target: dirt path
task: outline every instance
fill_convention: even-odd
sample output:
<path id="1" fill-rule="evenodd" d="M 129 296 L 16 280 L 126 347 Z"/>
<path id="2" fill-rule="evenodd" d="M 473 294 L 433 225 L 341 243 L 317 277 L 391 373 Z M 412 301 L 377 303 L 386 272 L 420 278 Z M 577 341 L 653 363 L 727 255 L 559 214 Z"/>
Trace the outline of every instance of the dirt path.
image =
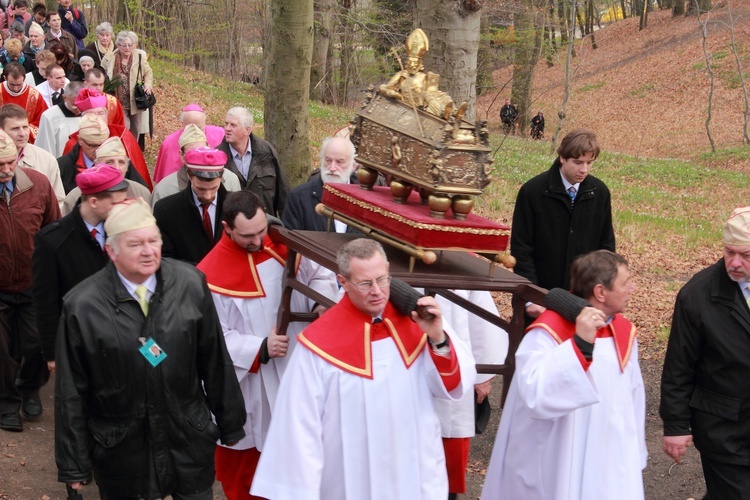
<path id="1" fill-rule="evenodd" d="M 24 433 L 0 432 L 0 500 L 60 499 L 66 498 L 65 488 L 57 482 L 54 454 L 53 389 L 52 381 L 41 392 L 45 412 L 39 421 L 25 424 Z M 705 492 L 698 453 L 692 448 L 682 465 L 675 465 L 661 450 L 661 422 L 658 416 L 659 381 L 661 373 L 661 362 L 644 360 L 641 365 L 647 392 L 647 434 L 649 454 L 649 464 L 643 475 L 647 500 L 683 500 L 691 498 L 701 498 Z M 463 499 L 478 499 L 484 479 L 484 475 L 491 453 L 500 412 L 493 411 L 490 425 L 487 431 L 473 440 L 469 470 L 469 489 Z M 493 408 L 498 408 L 501 383 L 496 381 L 491 395 Z M 99 498 L 95 486 L 89 484 L 84 491 L 84 498 Z M 219 484 L 215 486 L 216 498 L 223 498 Z"/>

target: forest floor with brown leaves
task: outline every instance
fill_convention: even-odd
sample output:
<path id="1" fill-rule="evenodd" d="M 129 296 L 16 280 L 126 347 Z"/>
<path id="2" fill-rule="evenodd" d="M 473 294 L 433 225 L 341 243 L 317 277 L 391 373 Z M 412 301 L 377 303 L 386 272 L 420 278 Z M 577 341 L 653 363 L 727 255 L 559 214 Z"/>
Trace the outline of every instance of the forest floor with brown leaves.
<path id="1" fill-rule="evenodd" d="M 577 56 L 573 64 L 573 82 L 564 131 L 580 125 L 596 131 L 603 149 L 645 158 L 662 157 L 681 158 L 746 177 L 750 167 L 742 155 L 706 157 L 709 145 L 705 130 L 708 87 L 699 29 L 695 18 L 672 18 L 669 12 L 650 13 L 648 29 L 639 32 L 637 20 L 629 19 L 596 32 L 599 49 L 592 50 L 590 40 L 576 46 Z M 659 500 L 701 498 L 705 490 L 697 452 L 692 448 L 683 464 L 675 465 L 661 450 L 661 423 L 658 416 L 659 384 L 665 342 L 677 289 L 697 271 L 715 262 L 721 255 L 719 226 L 739 200 L 750 199 L 750 191 L 737 192 L 729 185 L 715 185 L 713 195 L 722 202 L 696 206 L 716 228 L 716 244 L 691 245 L 678 233 L 655 239 L 634 234 L 626 224 L 616 228 L 619 252 L 628 257 L 638 287 L 625 314 L 639 326 L 641 347 L 640 359 L 647 392 L 647 433 L 650 458 L 644 477 L 647 499 Z M 29 423 L 21 435 L 0 431 L 0 499 L 53 499 L 65 497 L 64 488 L 56 482 L 52 387 L 47 385 L 42 393 L 46 412 L 39 422 Z M 147 156 L 151 166 L 162 138 L 178 128 L 180 110 L 186 103 L 199 102 L 207 111 L 210 123 L 222 125 L 225 110 L 234 105 L 248 106 L 259 120 L 262 115 L 262 102 L 256 92 L 185 68 L 160 79 L 159 66 L 155 61 L 155 90 L 159 99 L 156 110 L 154 139 L 147 141 Z M 727 19 L 726 8 L 718 10 L 709 30 L 709 49 L 715 53 L 713 64 L 717 74 L 711 128 L 719 148 L 740 148 L 743 104 L 736 76 L 732 74 L 733 54 L 728 49 L 729 31 L 719 21 Z M 562 97 L 564 61 L 559 58 L 550 69 L 542 61 L 536 69 L 533 108 L 543 110 L 547 119 L 547 138 L 551 136 Z M 469 490 L 464 498 L 479 498 L 500 412 L 494 411 L 488 431 L 473 440 L 469 472 Z M 499 130 L 497 116 L 504 97 L 510 95 L 511 68 L 496 71 L 497 91 L 484 94 L 478 101 L 478 118 L 489 119 L 493 132 Z M 314 146 L 345 124 L 353 114 L 353 109 L 338 108 L 311 116 L 311 140 Z M 750 28 L 747 0 L 735 2 L 736 38 L 742 42 L 740 56 L 748 72 Z M 642 208 L 657 217 L 669 209 L 655 201 Z M 512 205 L 506 205 L 490 216 L 507 222 L 511 217 Z M 615 212 L 629 208 L 613 188 L 613 208 Z M 500 381 L 493 382 L 492 407 L 499 408 Z M 95 487 L 87 487 L 83 498 L 97 498 Z M 262 135 L 262 123 L 255 128 Z"/>

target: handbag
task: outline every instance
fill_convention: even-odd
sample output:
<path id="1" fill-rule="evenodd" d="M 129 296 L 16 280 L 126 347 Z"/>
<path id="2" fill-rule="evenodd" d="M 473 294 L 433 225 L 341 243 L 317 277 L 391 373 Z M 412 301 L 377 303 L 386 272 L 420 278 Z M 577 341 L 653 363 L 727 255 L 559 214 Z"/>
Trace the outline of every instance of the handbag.
<path id="1" fill-rule="evenodd" d="M 135 86 L 134 87 L 134 98 L 136 106 L 139 110 L 145 110 L 150 108 L 156 104 L 156 98 L 153 91 L 149 94 L 145 92 L 141 78 L 141 54 L 139 54 L 138 72 Z"/>

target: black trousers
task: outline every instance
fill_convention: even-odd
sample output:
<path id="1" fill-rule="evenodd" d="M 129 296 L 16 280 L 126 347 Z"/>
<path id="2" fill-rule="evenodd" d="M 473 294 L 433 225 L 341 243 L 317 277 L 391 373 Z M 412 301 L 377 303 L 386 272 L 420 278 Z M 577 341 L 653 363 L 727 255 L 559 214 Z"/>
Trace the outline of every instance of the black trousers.
<path id="1" fill-rule="evenodd" d="M 23 397 L 36 394 L 41 386 L 45 384 L 49 377 L 49 372 L 41 351 L 41 347 L 36 326 L 34 309 L 30 290 L 22 293 L 12 294 L 0 292 L 0 414 L 10 413 L 18 411 Z"/>
<path id="2" fill-rule="evenodd" d="M 714 461 L 701 456 L 701 460 L 707 489 L 707 494 L 703 500 L 750 500 L 750 466 L 729 464 Z"/>

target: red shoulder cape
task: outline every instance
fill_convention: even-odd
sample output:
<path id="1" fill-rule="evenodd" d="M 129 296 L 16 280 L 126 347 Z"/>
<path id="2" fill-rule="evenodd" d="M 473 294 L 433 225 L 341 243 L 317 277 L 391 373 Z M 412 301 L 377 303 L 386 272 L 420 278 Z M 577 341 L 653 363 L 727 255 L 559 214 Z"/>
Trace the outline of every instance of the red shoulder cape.
<path id="1" fill-rule="evenodd" d="M 264 238 L 262 249 L 256 252 L 249 252 L 231 240 L 224 232 L 222 237 L 216 245 L 196 267 L 205 274 L 210 291 L 223 295 L 239 298 L 258 298 L 266 296 L 261 280 L 258 274 L 256 266 L 270 259 L 274 259 L 285 267 L 287 255 L 287 250 L 285 246 L 274 242 L 269 235 Z"/>
<path id="2" fill-rule="evenodd" d="M 620 314 L 616 314 L 612 322 L 599 331 L 608 331 L 613 336 L 620 365 L 621 371 L 623 371 L 628 362 L 636 336 L 637 330 L 634 325 Z M 546 310 L 532 324 L 527 327 L 526 331 L 537 327 L 545 329 L 559 344 L 572 338 L 575 333 L 575 324 L 571 323 L 564 319 L 557 313 L 550 310 Z"/>
<path id="3" fill-rule="evenodd" d="M 339 302 L 297 336 L 298 342 L 329 363 L 347 372 L 369 379 L 373 379 L 371 340 L 372 318 L 355 307 L 346 294 Z M 389 334 L 393 339 L 407 368 L 411 366 L 423 350 L 428 337 L 409 317 L 398 314 L 389 301 L 383 313 L 383 322 Z"/>

